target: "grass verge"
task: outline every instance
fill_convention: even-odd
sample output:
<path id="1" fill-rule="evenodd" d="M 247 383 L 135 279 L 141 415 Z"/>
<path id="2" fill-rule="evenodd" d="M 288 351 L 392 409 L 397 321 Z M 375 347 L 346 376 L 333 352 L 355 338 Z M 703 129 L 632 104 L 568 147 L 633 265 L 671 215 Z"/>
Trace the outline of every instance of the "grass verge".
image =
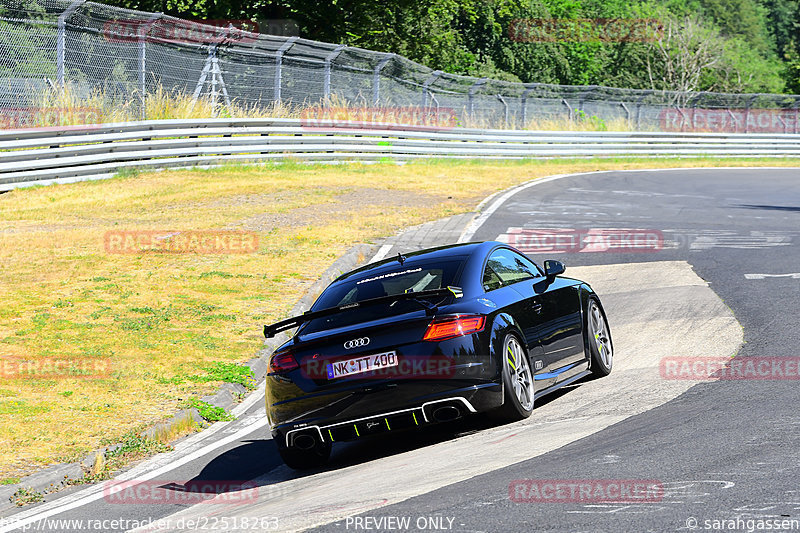
<path id="1" fill-rule="evenodd" d="M 54 462 L 74 460 L 105 443 L 124 442 L 133 430 L 156 423 L 228 380 L 254 386 L 242 363 L 262 347 L 261 325 L 282 318 L 329 264 L 355 243 L 374 241 L 408 226 L 472 210 L 486 195 L 538 177 L 568 172 L 684 166 L 799 166 L 800 160 L 606 159 L 596 160 L 488 162 L 480 161 L 427 161 L 399 166 L 392 164 L 233 166 L 210 170 L 170 171 L 93 182 L 15 190 L 0 196 L 0 256 L 4 283 L 0 284 L 0 359 L 31 364 L 40 372 L 0 376 L 0 479 L 16 478 Z M 223 254 L 141 252 L 133 254 L 108 253 L 104 245 L 107 231 L 200 231 L 221 229 L 249 231 L 259 237 L 253 253 Z M 46 362 L 70 361 L 79 371 L 45 374 Z M 79 372 L 86 366 L 103 369 L 103 373 Z M 138 457 L 132 448 L 122 458 Z"/>

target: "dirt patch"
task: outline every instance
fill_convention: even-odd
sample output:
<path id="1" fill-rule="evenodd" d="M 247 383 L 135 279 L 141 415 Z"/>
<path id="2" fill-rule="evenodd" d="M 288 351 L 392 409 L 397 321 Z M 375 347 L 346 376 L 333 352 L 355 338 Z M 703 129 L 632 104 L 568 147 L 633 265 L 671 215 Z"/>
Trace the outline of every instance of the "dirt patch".
<path id="1" fill-rule="evenodd" d="M 315 224 L 323 224 L 328 223 L 332 220 L 343 218 L 349 214 L 354 214 L 368 206 L 385 207 L 395 209 L 402 209 L 408 207 L 429 207 L 441 202 L 443 197 L 406 191 L 366 188 L 360 188 L 338 195 L 334 201 L 321 204 L 294 209 L 284 213 L 268 213 L 256 215 L 240 221 L 232 225 L 238 228 L 253 231 L 268 231 L 277 227 L 300 227 Z"/>

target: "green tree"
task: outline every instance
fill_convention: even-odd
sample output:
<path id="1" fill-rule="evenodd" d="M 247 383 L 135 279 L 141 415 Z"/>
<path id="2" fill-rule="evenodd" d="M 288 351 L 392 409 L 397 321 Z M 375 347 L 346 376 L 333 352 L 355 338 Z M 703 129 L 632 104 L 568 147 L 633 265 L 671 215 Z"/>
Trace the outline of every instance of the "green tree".
<path id="1" fill-rule="evenodd" d="M 692 79 L 700 90 L 800 91 L 800 2 L 796 0 L 430 0 L 423 2 L 415 0 L 209 0 L 113 0 L 113 4 L 129 8 L 155 11 L 186 18 L 263 20 L 288 17 L 297 21 L 302 37 L 398 54 L 435 69 L 454 73 L 521 81 L 584 85 L 598 84 L 637 88 L 653 87 L 653 78 L 663 85 L 663 74 L 671 68 L 668 60 L 677 50 L 665 54 L 654 42 L 517 42 L 509 37 L 509 28 L 516 19 L 625 19 L 648 18 L 696 22 L 692 28 L 713 38 L 712 48 L 719 51 L 716 61 Z M 673 35 L 672 43 L 675 47 L 680 40 Z"/>

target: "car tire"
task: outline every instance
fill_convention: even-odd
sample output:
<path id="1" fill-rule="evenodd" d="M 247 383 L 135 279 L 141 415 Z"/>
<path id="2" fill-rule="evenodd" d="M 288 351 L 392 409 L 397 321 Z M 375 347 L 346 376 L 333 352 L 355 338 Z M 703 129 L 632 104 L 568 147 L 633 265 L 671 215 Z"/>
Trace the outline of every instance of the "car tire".
<path id="1" fill-rule="evenodd" d="M 502 375 L 504 395 L 504 401 L 502 406 L 498 408 L 495 414 L 497 418 L 507 421 L 515 421 L 527 418 L 532 414 L 534 403 L 533 375 L 527 353 L 516 335 L 509 333 L 504 338 L 502 349 Z"/>
<path id="2" fill-rule="evenodd" d="M 295 470 L 305 470 L 324 466 L 327 462 L 330 456 L 332 447 L 330 442 L 318 442 L 316 446 L 310 449 L 301 449 L 291 446 L 286 445 L 282 438 L 276 441 L 279 454 L 286 465 Z"/>
<path id="3" fill-rule="evenodd" d="M 585 316 L 585 343 L 590 371 L 595 378 L 607 376 L 611 372 L 613 365 L 613 346 L 610 329 L 599 301 L 593 297 L 588 299 Z"/>

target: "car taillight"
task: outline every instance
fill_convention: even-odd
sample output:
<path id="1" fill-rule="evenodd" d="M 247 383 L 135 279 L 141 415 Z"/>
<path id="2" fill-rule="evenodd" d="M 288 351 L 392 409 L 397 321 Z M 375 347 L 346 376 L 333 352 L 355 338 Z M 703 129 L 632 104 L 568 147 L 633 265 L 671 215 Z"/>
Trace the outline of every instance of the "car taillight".
<path id="1" fill-rule="evenodd" d="M 269 368 L 271 373 L 286 373 L 299 367 L 299 365 L 292 353 L 287 351 L 279 353 L 273 354 L 270 360 Z"/>
<path id="2" fill-rule="evenodd" d="M 431 341 L 436 341 L 465 335 L 478 332 L 483 330 L 485 322 L 485 316 L 481 315 L 464 315 L 460 316 L 451 317 L 436 321 L 430 324 L 422 340 Z"/>

